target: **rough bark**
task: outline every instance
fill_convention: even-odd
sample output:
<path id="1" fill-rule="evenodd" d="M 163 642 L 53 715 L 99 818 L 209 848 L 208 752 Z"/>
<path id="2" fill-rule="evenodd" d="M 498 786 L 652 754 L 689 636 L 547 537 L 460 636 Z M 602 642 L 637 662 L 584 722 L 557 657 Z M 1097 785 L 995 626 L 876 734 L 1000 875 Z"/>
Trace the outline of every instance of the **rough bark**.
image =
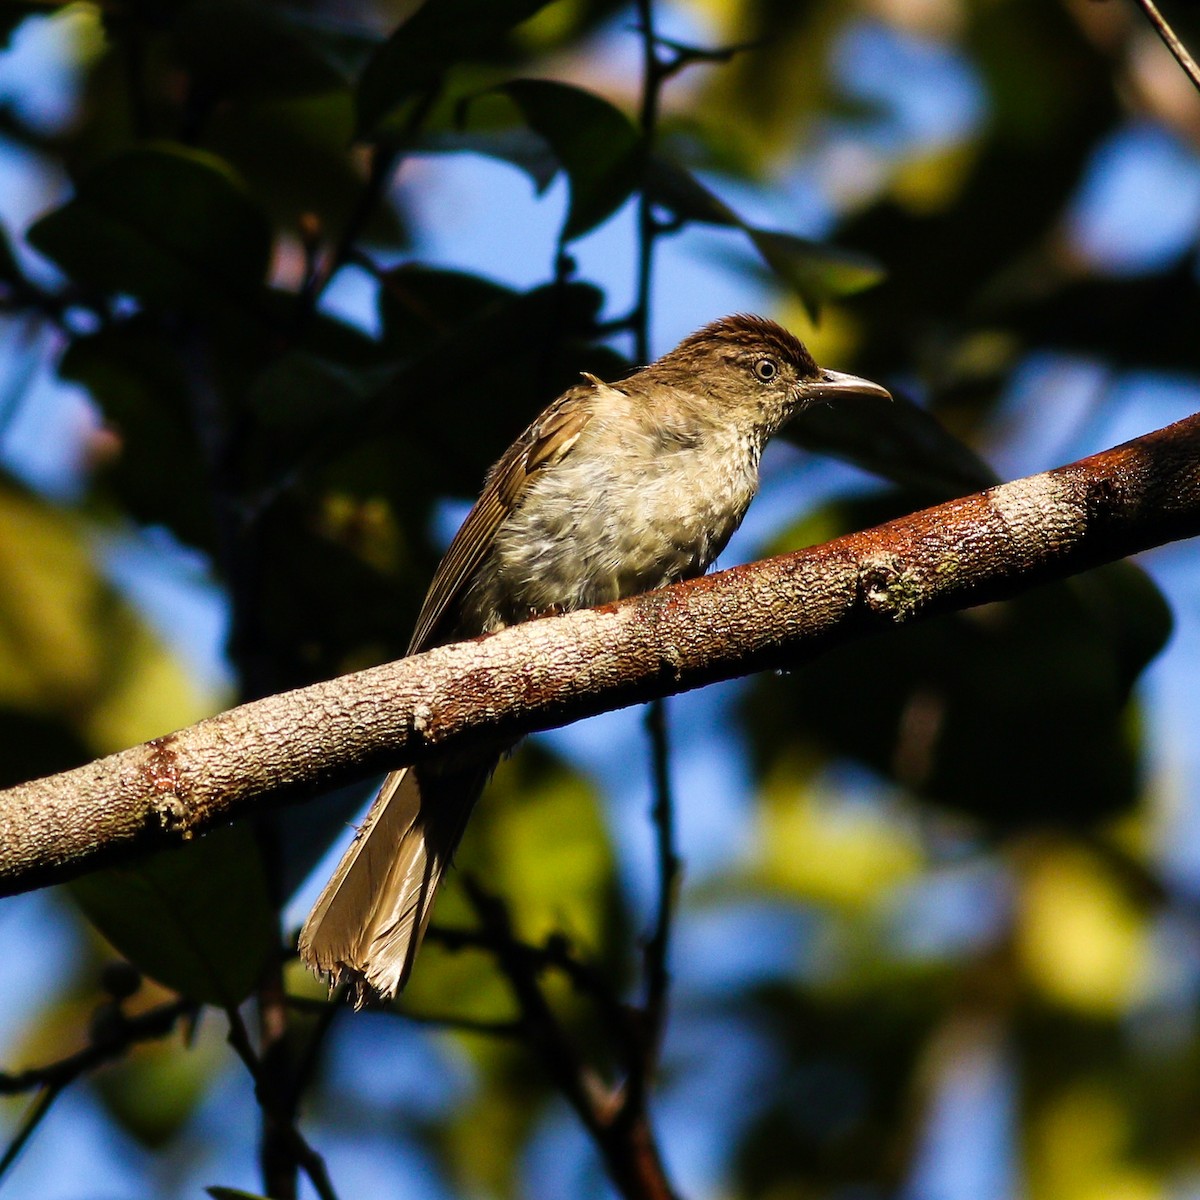
<path id="1" fill-rule="evenodd" d="M 77 769 L 0 791 L 0 896 L 64 880 L 124 853 L 174 844 L 271 802 L 291 800 L 444 750 L 493 738 L 497 743 L 594 713 L 813 656 L 836 641 L 992 600 L 1200 531 L 1200 415 L 1065 467 L 989 489 L 813 548 L 736 568 L 606 607 L 538 621 L 248 704 Z"/>

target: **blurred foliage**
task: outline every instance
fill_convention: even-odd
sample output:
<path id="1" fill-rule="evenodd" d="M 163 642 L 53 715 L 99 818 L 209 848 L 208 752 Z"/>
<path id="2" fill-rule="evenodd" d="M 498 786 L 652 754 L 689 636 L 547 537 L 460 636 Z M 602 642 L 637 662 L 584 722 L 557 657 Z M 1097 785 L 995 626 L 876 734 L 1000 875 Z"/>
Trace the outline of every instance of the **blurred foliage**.
<path id="1" fill-rule="evenodd" d="M 787 433 L 793 443 L 887 480 L 887 491 L 850 469 L 819 499 L 796 487 L 779 552 L 993 483 L 991 459 L 1043 444 L 1061 397 L 1035 373 L 1039 361 L 1087 363 L 1101 380 L 1081 421 L 1115 428 L 1138 378 L 1198 373 L 1196 232 L 1139 269 L 1115 268 L 1080 235 L 1079 196 L 1120 132 L 1162 128 L 1195 164 L 1200 104 L 1131 5 L 1111 0 L 658 0 L 666 78 L 654 146 L 641 138 L 636 11 L 618 0 L 111 1 L 6 4 L 0 12 L 0 44 L 53 43 L 72 102 L 55 121 L 37 111 L 38 80 L 2 78 L 0 145 L 35 166 L 44 212 L 0 230 L 0 582 L 0 783 L 48 773 L 189 722 L 207 710 L 400 655 L 436 560 L 443 501 L 468 497 L 513 434 L 583 371 L 618 377 L 631 344 L 611 281 L 585 274 L 590 232 L 629 219 L 629 198 L 647 195 L 661 240 L 702 230 L 712 270 L 771 301 L 827 363 L 888 382 L 897 402 L 813 410 Z M 1169 640 L 1172 616 L 1150 577 L 1130 563 L 864 642 L 744 685 L 722 718 L 754 801 L 723 859 L 683 890 L 660 1107 L 677 1118 L 708 1087 L 715 1098 L 692 1139 L 705 1144 L 708 1193 L 752 1198 L 914 1195 L 985 1157 L 1016 1194 L 1065 1200 L 1182 1195 L 1200 1172 L 1195 888 L 1161 871 L 1154 850 L 1175 783 L 1147 754 L 1169 737 L 1138 702 L 1140 675 Z M 521 1010 L 492 953 L 452 936 L 477 922 L 464 877 L 503 897 L 519 937 L 588 965 L 628 1015 L 637 999 L 648 894 L 628 812 L 537 741 L 502 766 L 474 818 L 416 974 L 395 1014 L 349 1019 L 324 1043 L 323 990 L 294 960 L 281 909 L 363 802 L 359 787 L 77 882 L 54 914 L 87 914 L 73 965 L 27 1017 L 10 1065 L 53 1061 L 174 991 L 205 1005 L 267 1004 L 277 966 L 297 1004 L 280 1052 L 311 1095 L 304 1131 L 334 1161 L 359 1163 L 352 1192 L 408 1191 L 377 1131 L 415 1155 L 423 1194 L 563 1194 L 546 1158 L 576 1153 L 543 1063 L 511 1027 Z M 250 1196 L 253 1102 L 222 1041 L 224 1016 L 206 1013 L 195 1036 L 148 1043 L 96 1074 L 84 1100 L 143 1149 L 145 1194 Z M 521 289 L 425 258 L 421 212 L 408 198 L 463 153 L 509 165 L 540 195 L 561 178 L 566 197 L 540 284 Z M 189 551 L 228 598 L 233 695 L 208 687 L 106 577 L 105 547 L 126 538 L 161 551 L 164 575 Z M 32 360 L 86 395 L 91 415 L 73 434 L 71 487 L 43 491 L 19 480 L 5 438 L 50 400 Z M 538 975 L 564 1031 L 596 1078 L 612 1080 L 628 1052 L 598 996 L 553 964 Z M 695 782 L 713 747 L 684 722 L 675 734 L 683 820 L 726 782 Z M 146 977 L 129 995 L 106 991 L 103 969 L 115 949 Z M 349 279 L 372 296 L 355 324 L 329 298 Z M 764 932 L 781 913 L 800 919 L 781 952 Z M 1195 11 L 1163 3 L 1186 37 L 1200 37 Z M 615 771 L 635 792 L 646 770 L 640 752 Z M 413 1058 L 446 1078 L 401 1086 Z M 660 281 L 651 318 L 663 319 L 676 299 Z M 597 1195 L 594 1155 L 573 1182 Z"/>

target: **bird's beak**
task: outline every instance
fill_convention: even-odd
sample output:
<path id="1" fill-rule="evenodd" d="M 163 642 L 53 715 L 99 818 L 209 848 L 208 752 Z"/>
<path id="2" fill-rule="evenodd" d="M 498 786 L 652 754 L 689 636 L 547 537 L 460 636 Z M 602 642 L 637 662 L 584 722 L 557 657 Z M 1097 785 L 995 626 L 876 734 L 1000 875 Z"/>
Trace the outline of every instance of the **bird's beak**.
<path id="1" fill-rule="evenodd" d="M 888 390 L 880 385 L 866 379 L 849 374 L 826 369 L 821 369 L 815 379 L 802 382 L 799 387 L 800 400 L 807 402 L 833 401 L 843 397 L 860 396 L 891 400 L 892 396 Z"/>

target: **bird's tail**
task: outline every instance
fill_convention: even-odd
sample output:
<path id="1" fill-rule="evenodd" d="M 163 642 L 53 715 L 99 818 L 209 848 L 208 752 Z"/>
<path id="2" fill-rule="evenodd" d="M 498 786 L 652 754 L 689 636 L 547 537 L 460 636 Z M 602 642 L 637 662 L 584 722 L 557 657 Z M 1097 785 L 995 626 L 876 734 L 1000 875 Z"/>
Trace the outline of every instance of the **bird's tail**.
<path id="1" fill-rule="evenodd" d="M 329 976 L 333 985 L 349 983 L 356 1008 L 370 1001 L 388 1001 L 405 985 L 428 924 L 436 891 L 491 767 L 449 772 L 410 768 L 390 773 L 339 865 L 308 916 L 299 938 L 300 957 L 310 968 Z"/>

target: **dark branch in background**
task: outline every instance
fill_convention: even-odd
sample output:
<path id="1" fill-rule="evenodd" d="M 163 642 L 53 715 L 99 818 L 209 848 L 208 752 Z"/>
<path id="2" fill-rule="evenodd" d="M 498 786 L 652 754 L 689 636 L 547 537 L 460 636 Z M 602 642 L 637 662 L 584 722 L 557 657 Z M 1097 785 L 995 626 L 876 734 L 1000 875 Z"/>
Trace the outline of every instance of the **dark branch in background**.
<path id="1" fill-rule="evenodd" d="M 642 94 L 639 118 L 641 133 L 641 184 L 638 201 L 638 255 L 636 296 L 631 322 L 635 343 L 635 359 L 640 366 L 650 362 L 649 316 L 651 297 L 653 257 L 658 230 L 648 186 L 649 164 L 654 147 L 661 89 L 666 78 L 664 64 L 659 58 L 655 38 L 652 0 L 636 0 L 642 41 L 643 67 Z"/>
<path id="2" fill-rule="evenodd" d="M 644 1052 L 641 1065 L 644 1086 L 655 1072 L 666 1020 L 670 978 L 668 963 L 673 907 L 682 866 L 675 848 L 673 799 L 669 775 L 670 760 L 665 700 L 651 701 L 647 713 L 647 725 L 652 747 L 654 807 L 651 814 L 655 830 L 658 883 L 657 910 L 654 928 L 644 952 L 645 990 L 643 1005 L 644 1031 Z"/>
<path id="3" fill-rule="evenodd" d="M 1166 20 L 1161 14 L 1153 0 L 1135 0 L 1193 85 L 1200 91 L 1200 67 Z"/>
<path id="4" fill-rule="evenodd" d="M 835 644 L 922 618 L 1000 599 L 1161 544 L 1200 533 L 1200 414 L 1073 464 L 988 489 L 816 547 L 733 569 L 599 608 L 536 621 L 242 706 L 172 734 L 66 772 L 0 791 L 0 895 L 63 881 L 130 852 L 170 846 L 269 804 L 296 799 L 439 753 L 512 740 L 574 719 L 770 667 L 793 666 Z"/>
<path id="5" fill-rule="evenodd" d="M 295 1125 L 295 1097 L 290 1089 L 280 1092 L 278 1074 L 264 1067 L 263 1060 L 253 1047 L 248 1030 L 237 1009 L 231 1008 L 226 1010 L 229 1023 L 229 1043 L 247 1068 L 255 1084 L 255 1095 L 267 1123 L 271 1126 L 270 1136 L 263 1139 L 267 1146 L 276 1141 L 286 1147 L 292 1160 L 304 1171 L 321 1200 L 338 1200 L 322 1158 L 304 1139 Z"/>
<path id="6" fill-rule="evenodd" d="M 0 1158 L 1 1181 L 61 1093 L 83 1075 L 122 1057 L 137 1043 L 165 1038 L 175 1029 L 181 1020 L 195 1013 L 195 1004 L 181 999 L 163 1004 L 135 1016 L 126 1016 L 117 1004 L 107 1004 L 102 1019 L 94 1020 L 90 1043 L 75 1053 L 50 1063 L 16 1072 L 0 1073 L 0 1095 L 15 1095 L 33 1091 L 37 1094 L 17 1132 Z"/>
<path id="7" fill-rule="evenodd" d="M 547 1073 L 570 1104 L 596 1144 L 612 1182 L 626 1200 L 673 1200 L 674 1193 L 666 1177 L 644 1106 L 629 1104 L 630 1088 L 608 1088 L 578 1054 L 545 997 L 539 979 L 537 953 L 514 936 L 505 905 L 469 879 L 463 880 L 480 921 L 485 945 L 492 952 L 511 987 L 520 1012 L 520 1026 L 525 1040 L 538 1054 Z M 633 1060 L 629 1077 L 631 1081 L 641 1073 L 641 1063 Z"/>
<path id="8" fill-rule="evenodd" d="M 672 909 L 680 863 L 675 850 L 675 821 L 671 782 L 666 698 L 652 699 L 647 712 L 653 795 L 651 817 L 656 847 L 656 867 L 658 872 L 657 907 L 651 934 L 644 951 L 644 986 L 642 1046 L 628 1064 L 626 1087 L 612 1128 L 636 1140 L 657 1168 L 663 1191 L 669 1193 L 648 1117 L 646 1100 L 655 1071 L 667 1014 L 669 979 L 668 962 Z M 640 108 L 642 181 L 639 196 L 637 287 L 633 317 L 637 361 L 644 364 L 650 360 L 649 324 L 655 243 L 662 230 L 655 216 L 649 192 L 649 166 L 655 146 L 661 90 L 669 76 L 683 65 L 686 48 L 675 48 L 675 59 L 664 62 L 659 56 L 654 21 L 653 0 L 638 0 L 637 8 L 643 52 L 642 100 Z"/>
<path id="9" fill-rule="evenodd" d="M 414 100 L 401 129 L 391 137 L 377 141 L 371 146 L 368 176 L 354 208 L 333 247 L 323 263 L 308 272 L 301 291 L 298 311 L 301 323 L 307 319 L 315 309 L 326 287 L 339 270 L 356 256 L 358 245 L 368 224 L 385 198 L 388 185 L 394 176 L 405 152 L 419 134 L 441 92 L 440 82 Z"/>

